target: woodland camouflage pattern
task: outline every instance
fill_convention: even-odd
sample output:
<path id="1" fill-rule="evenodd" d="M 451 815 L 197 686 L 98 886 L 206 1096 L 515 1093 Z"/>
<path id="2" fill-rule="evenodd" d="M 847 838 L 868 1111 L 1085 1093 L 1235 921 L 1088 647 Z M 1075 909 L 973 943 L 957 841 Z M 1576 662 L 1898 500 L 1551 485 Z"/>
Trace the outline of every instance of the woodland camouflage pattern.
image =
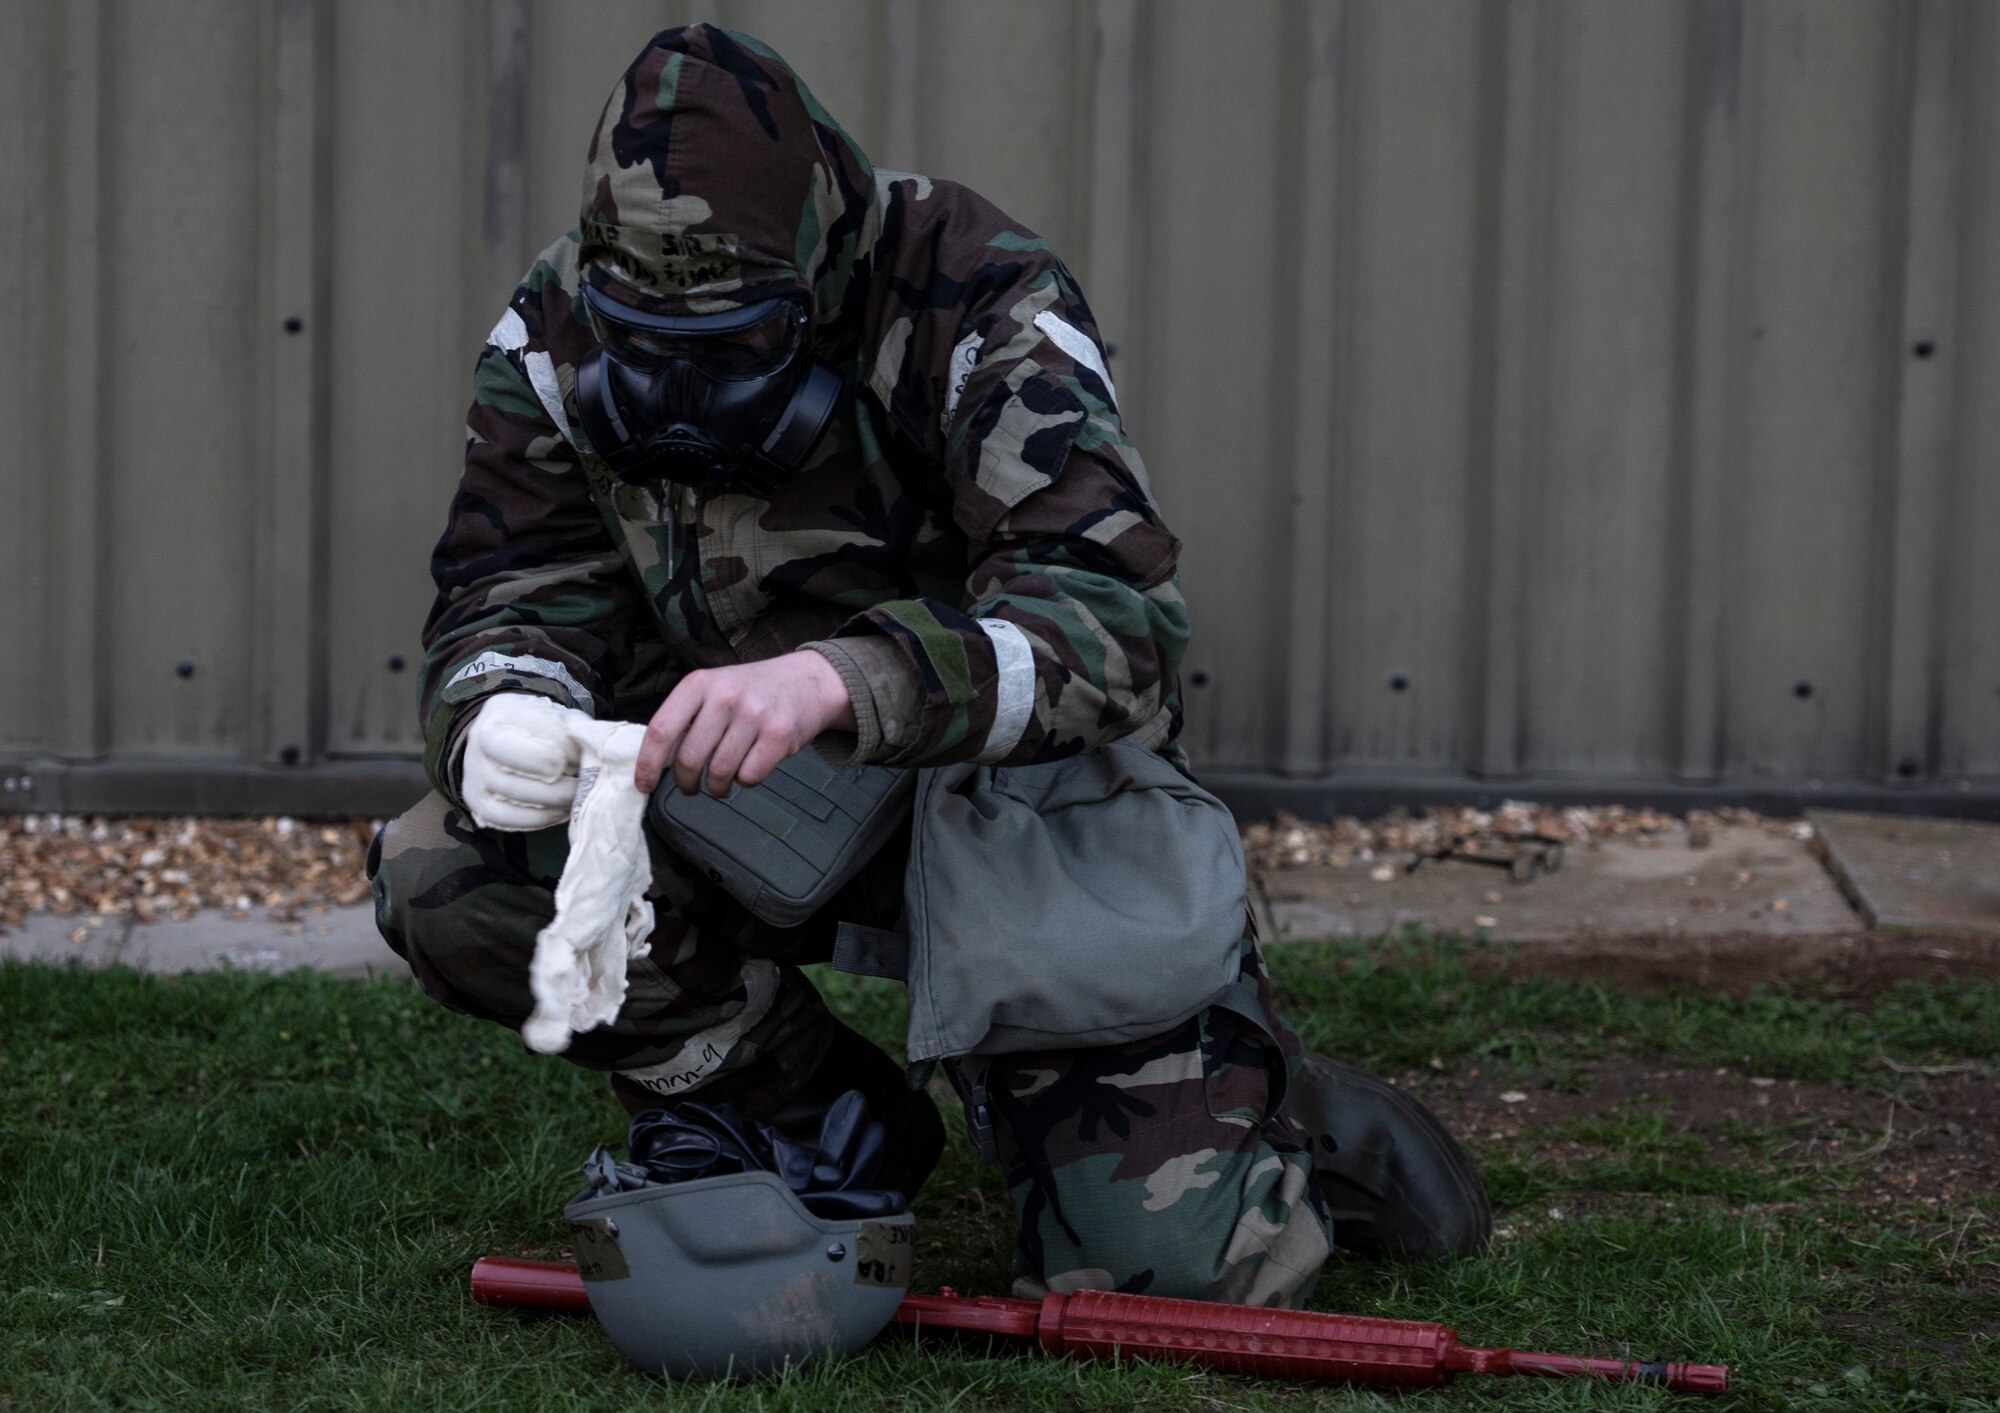
<path id="1" fill-rule="evenodd" d="M 1292 1307 L 1305 1303 L 1330 1252 L 1332 1225 L 1314 1175 L 1309 1136 L 1278 1109 L 1302 1053 L 1298 1038 L 1272 1009 L 1268 978 L 1253 940 L 1244 939 L 1242 973 L 1253 978 L 1272 1031 L 1261 1035 L 1241 1017 L 1219 1006 L 1152 1040 L 1093 1050 L 999 1056 L 987 1080 L 1000 1152 L 1018 1218 L 1016 1293 L 1094 1289 Z"/>
<path id="2" fill-rule="evenodd" d="M 380 927 L 432 996 L 463 1012 L 517 1027 L 531 1009 L 526 970 L 568 848 L 565 828 L 501 835 L 474 827 L 454 795 L 448 762 L 469 707 L 492 691 L 530 690 L 602 717 L 644 720 L 683 673 L 811 648 L 828 656 L 853 695 L 859 731 L 828 754 L 899 765 L 1049 761 L 1129 735 L 1181 763 L 1178 672 L 1189 625 L 1175 575 L 1179 545 L 1156 514 L 1142 461 L 1124 433 L 1094 320 L 1075 282 L 1046 244 L 965 187 L 874 169 L 778 56 L 750 38 L 698 25 L 658 34 L 618 82 L 592 138 L 580 226 L 540 255 L 478 357 L 463 477 L 437 548 L 421 695 L 434 794 L 379 835 L 369 861 Z M 989 1080 L 1020 1229 L 1023 1280 L 1285 1304 L 1301 1302 L 1328 1247 L 1328 1227 L 1299 1131 L 1272 1111 L 1297 1040 L 1247 1035 L 1235 1017 L 1214 1011 L 1155 1041 L 1103 1050 L 1007 1058 Z M 850 398 L 809 463 L 772 497 L 620 484 L 587 445 L 574 399 L 575 367 L 596 349 L 579 294 L 584 282 L 657 313 L 709 313 L 795 291 L 812 301 L 811 351 L 846 371 Z M 902 847 L 888 848 L 819 918 L 788 932 L 763 925 L 653 839 L 655 932 L 616 1022 L 576 1038 L 567 1057 L 662 1098 L 697 1089 L 760 1109 L 796 1091 L 827 1053 L 833 1022 L 798 964 L 825 959 L 837 921 L 894 927 L 901 901 Z"/>
<path id="3" fill-rule="evenodd" d="M 645 716 L 681 671 L 772 657 L 810 645 L 829 657 L 854 696 L 859 729 L 850 758 L 899 765 L 1049 761 L 1128 734 L 1178 757 L 1180 663 L 1188 621 L 1175 573 L 1179 544 L 1159 520 L 1139 455 L 1124 434 L 1091 311 L 1049 246 L 963 186 L 876 170 L 784 64 L 755 40 L 699 25 L 658 35 L 613 90 L 590 147 L 581 226 L 540 255 L 477 362 L 464 475 L 432 564 L 439 594 L 426 625 L 422 701 L 432 782 L 450 793 L 440 760 L 467 705 L 493 690 L 533 690 L 599 715 Z M 583 280 L 659 313 L 715 312 L 784 292 L 811 296 L 813 352 L 847 372 L 851 398 L 809 463 L 772 497 L 622 485 L 589 450 L 574 403 L 574 367 L 596 349 L 579 294 Z M 1032 653 L 1007 672 L 981 619 L 1015 626 Z"/>
<path id="4" fill-rule="evenodd" d="M 995 1060 L 987 1077 L 1000 1155 L 1018 1215 L 1017 1291 L 1096 1289 L 1291 1306 L 1304 1302 L 1330 1249 L 1331 1224 L 1314 1177 L 1307 1135 L 1277 1108 L 1301 1053 L 1296 1035 L 1280 1020 L 1263 1036 L 1234 1014 L 1218 1007 L 1156 1039 L 1093 1050 L 1008 1055 Z M 799 966 L 829 958 L 838 921 L 893 927 L 901 904 L 904 845 L 890 845 L 818 916 L 794 930 L 764 925 L 650 835 L 656 924 L 649 955 L 630 963 L 628 997 L 615 1022 L 576 1036 L 565 1059 L 616 1072 L 619 1087 L 663 1101 L 699 1089 L 706 1100 L 731 1099 L 753 1114 L 773 1112 L 812 1077 L 832 1040 L 833 1018 Z M 381 929 L 432 997 L 463 1013 L 517 1027 L 533 1008 L 526 974 L 538 931 L 553 917 L 553 892 L 568 851 L 566 828 L 505 834 L 482 830 L 435 792 L 379 835 L 368 862 Z M 1258 948 L 1246 937 L 1240 963 L 1274 1017 Z"/>

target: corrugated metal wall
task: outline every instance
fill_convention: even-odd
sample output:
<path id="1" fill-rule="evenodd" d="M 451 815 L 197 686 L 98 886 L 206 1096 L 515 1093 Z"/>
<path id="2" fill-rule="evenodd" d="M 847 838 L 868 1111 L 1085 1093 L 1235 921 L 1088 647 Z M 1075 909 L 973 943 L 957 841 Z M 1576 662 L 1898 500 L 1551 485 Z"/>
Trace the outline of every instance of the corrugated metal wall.
<path id="1" fill-rule="evenodd" d="M 0 347 L 0 760 L 40 781 L 0 806 L 150 802 L 144 772 L 314 781 L 338 805 L 341 763 L 410 756 L 427 557 L 455 477 L 473 353 L 531 252 L 573 221 L 582 151 L 604 92 L 660 24 L 711 17 L 775 43 L 882 164 L 966 180 L 1051 238 L 1081 277 L 1110 339 L 1124 405 L 1186 551 L 1184 578 L 1197 615 L 1190 736 L 1205 767 L 1300 776 L 1563 778 L 1600 782 L 1896 781 L 1987 790 L 2000 779 L 2000 7 L 1973 0 L 1300 0 L 924 3 L 914 0 L 734 0 L 702 7 L 617 0 L 28 0 L 0 8 L 0 227 L 15 334 Z"/>

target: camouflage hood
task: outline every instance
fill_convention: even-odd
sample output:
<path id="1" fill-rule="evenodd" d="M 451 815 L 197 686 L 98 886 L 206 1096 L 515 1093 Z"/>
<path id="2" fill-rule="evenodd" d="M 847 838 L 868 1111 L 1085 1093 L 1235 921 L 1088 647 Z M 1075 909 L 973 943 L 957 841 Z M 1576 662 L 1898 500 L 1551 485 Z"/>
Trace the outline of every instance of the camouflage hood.
<path id="1" fill-rule="evenodd" d="M 868 158 L 781 58 L 753 38 L 704 24 L 665 30 L 654 37 L 623 74 L 603 109 L 589 149 L 580 226 L 582 278 L 620 301 L 666 315 L 714 313 L 784 294 L 809 293 L 817 323 L 831 322 L 842 306 L 865 232 L 872 224 L 875 182 Z"/>
<path id="2" fill-rule="evenodd" d="M 1178 664 L 1187 639 L 1186 609 L 1175 574 L 1179 545 L 1156 511 L 1142 460 L 1123 429 L 1105 347 L 1081 289 L 1046 241 L 974 191 L 947 179 L 875 170 L 784 63 L 757 41 L 705 25 L 659 33 L 618 80 L 592 142 L 582 226 L 543 249 L 492 330 L 478 362 L 461 489 L 432 565 L 440 591 L 425 631 L 426 762 L 443 784 L 471 704 L 496 691 L 536 691 L 601 716 L 644 711 L 681 674 L 815 649 L 840 673 L 856 712 L 852 759 L 901 766 L 1044 763 L 1124 737 L 1180 761 Z M 576 372 L 600 351 L 580 290 L 591 287 L 666 316 L 722 312 L 777 294 L 810 297 L 818 322 L 811 355 L 845 376 L 846 396 L 801 472 L 763 496 L 745 489 L 666 495 L 618 479 L 580 428 Z"/>

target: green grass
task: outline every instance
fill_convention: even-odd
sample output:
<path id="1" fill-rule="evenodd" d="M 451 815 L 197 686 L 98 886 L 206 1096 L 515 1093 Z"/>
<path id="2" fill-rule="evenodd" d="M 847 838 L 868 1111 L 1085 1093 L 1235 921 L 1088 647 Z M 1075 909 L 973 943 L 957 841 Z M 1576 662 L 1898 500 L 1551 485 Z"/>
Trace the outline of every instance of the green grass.
<path id="1" fill-rule="evenodd" d="M 1510 977 L 1504 969 L 1470 968 L 1467 949 L 1416 942 L 1374 947 L 1319 944 L 1273 948 L 1274 970 L 1292 1004 L 1288 1013 L 1309 1046 L 1384 1069 L 1424 1065 L 1431 1057 L 1496 1060 L 1525 1066 L 1561 1068 L 1617 1051 L 1689 1066 L 1726 1065 L 1773 1077 L 1849 1083 L 1882 1077 L 1881 1054 L 1911 1064 L 1942 1057 L 1992 1059 L 2000 1057 L 2000 985 L 1900 981 L 1863 1006 L 1823 990 L 1757 991 L 1736 999 L 1698 992 L 1644 992 L 1593 983 Z"/>
<path id="2" fill-rule="evenodd" d="M 1172 1409 L 1330 1407 L 1658 1408 L 1682 1400 L 1645 1389 L 1567 1382 L 1472 1380 L 1412 1398 L 1252 1381 L 1156 1365 L 1085 1366 L 1004 1349 L 887 1338 L 859 1358 L 762 1385 L 673 1388 L 629 1371 L 589 1319 L 481 1309 L 465 1295 L 469 1262 L 484 1252 L 557 1253 L 566 1243 L 560 1212 L 585 1152 L 623 1129 L 600 1078 L 523 1052 L 511 1036 L 440 1009 L 407 984 L 225 974 L 166 978 L 2 965 L 0 981 L 0 1407 L 39 1408 L 897 1408 Z M 1741 1392 L 1721 1405 L 1762 1409 L 2000 1408 L 2000 1204 L 1868 1212 L 1849 1206 L 1839 1171 L 1775 1159 L 1781 1128 L 1732 1131 L 1727 1160 L 1675 1130 L 1656 1106 L 1632 1104 L 1538 1134 L 1584 1145 L 1475 1142 L 1510 1236 L 1487 1258 L 1432 1266 L 1341 1265 L 1321 1282 L 1318 1307 L 1446 1322 L 1475 1343 L 1731 1362 Z M 1648 995 L 1474 973 L 1453 947 L 1417 945 L 1386 953 L 1353 946 L 1287 946 L 1274 957 L 1293 1019 L 1315 1044 L 1378 1066 L 1518 1066 L 1587 1089 L 1592 1062 L 1615 1051 L 1851 1086 L 1881 1083 L 1880 1054 L 1919 1064 L 2000 1055 L 2000 987 L 1903 985 L 1859 1006 L 1825 995 Z M 919 1206 L 918 1287 L 1004 1292 L 1010 1219 L 1004 1191 L 955 1143 Z M 901 1008 L 894 987 L 823 976 L 846 1016 L 879 1039 L 894 1039 Z"/>

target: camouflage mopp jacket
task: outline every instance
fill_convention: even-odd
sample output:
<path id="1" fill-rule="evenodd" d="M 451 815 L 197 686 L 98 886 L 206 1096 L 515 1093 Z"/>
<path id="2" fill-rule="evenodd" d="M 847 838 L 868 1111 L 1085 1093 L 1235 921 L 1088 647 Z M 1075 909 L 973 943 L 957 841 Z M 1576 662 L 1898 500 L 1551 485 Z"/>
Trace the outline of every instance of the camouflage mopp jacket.
<path id="1" fill-rule="evenodd" d="M 1095 322 L 1075 282 L 1047 245 L 966 187 L 875 169 L 784 62 L 754 39 L 702 25 L 656 35 L 611 93 L 590 144 L 581 225 L 540 254 L 477 359 L 464 472 L 431 566 L 439 592 L 427 620 L 421 694 L 430 778 L 450 796 L 442 763 L 472 703 L 497 690 L 534 691 L 598 716 L 642 716 L 684 672 L 814 648 L 835 665 L 855 702 L 858 737 L 819 745 L 837 757 L 899 765 L 1040 763 L 1130 736 L 1181 763 L 1179 673 L 1188 622 L 1175 574 L 1179 545 L 1158 516 L 1141 459 L 1123 431 Z M 812 353 L 846 372 L 847 402 L 806 466 L 770 496 L 624 484 L 591 452 L 576 410 L 575 367 L 597 348 L 580 295 L 585 280 L 626 303 L 669 314 L 718 312 L 788 292 L 810 298 Z"/>

